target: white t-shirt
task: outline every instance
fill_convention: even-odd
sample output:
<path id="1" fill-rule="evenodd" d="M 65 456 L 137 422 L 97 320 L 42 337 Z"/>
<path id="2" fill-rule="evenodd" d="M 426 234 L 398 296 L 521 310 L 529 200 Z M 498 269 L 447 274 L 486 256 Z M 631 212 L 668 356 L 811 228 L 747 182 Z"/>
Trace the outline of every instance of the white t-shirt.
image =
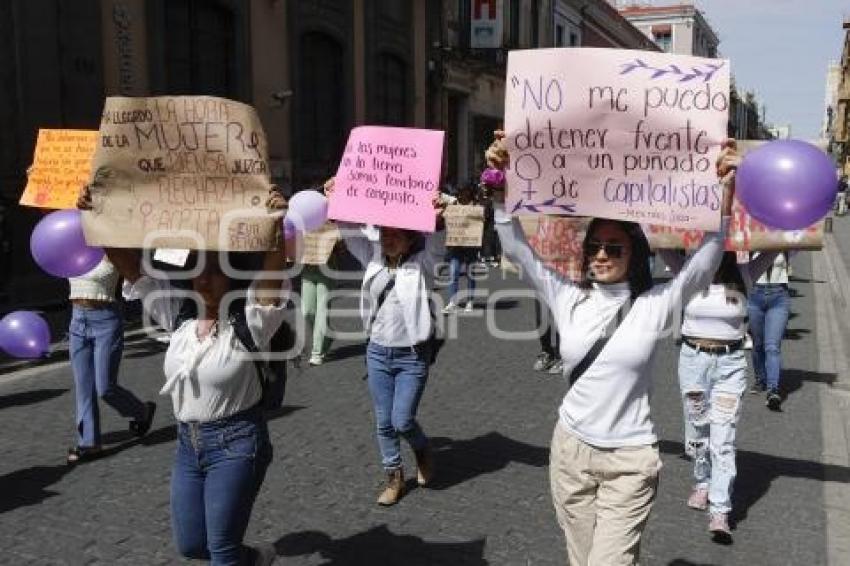
<path id="1" fill-rule="evenodd" d="M 654 444 L 657 438 L 650 416 L 651 379 L 656 347 L 659 341 L 673 334 L 674 313 L 699 290 L 708 286 L 722 258 L 723 240 L 730 219 L 724 218 L 721 233 L 707 235 L 701 247 L 674 279 L 664 285 L 658 285 L 636 298 L 627 315 L 595 361 L 567 393 L 559 410 L 559 423 L 585 443 L 602 448 L 611 448 Z M 561 338 L 560 351 L 567 375 L 576 367 L 607 327 L 629 296 L 628 284 L 596 285 L 590 290 L 584 290 L 560 275 L 546 268 L 544 262 L 530 249 L 518 220 L 507 224 L 503 215 L 497 214 L 496 223 L 504 254 L 521 266 L 552 311 Z"/>
<path id="2" fill-rule="evenodd" d="M 688 337 L 727 341 L 734 341 L 743 339 L 746 331 L 747 299 L 745 294 L 728 290 L 726 286 L 719 284 L 711 284 L 708 288 L 695 294 L 686 305 L 681 334 Z M 737 265 L 747 292 L 751 290 L 753 280 L 758 278 L 773 262 L 778 252 L 764 252 L 755 257 L 752 261 Z M 659 254 L 675 273 L 679 272 L 684 264 L 684 258 L 671 250 L 661 250 Z"/>
<path id="3" fill-rule="evenodd" d="M 173 331 L 163 366 L 166 382 L 159 394 L 171 396 L 175 418 L 182 422 L 208 422 L 227 417 L 250 408 L 259 402 L 262 392 L 254 363 L 227 320 L 221 320 L 215 337 L 208 335 L 202 340 L 197 339 L 197 321 L 192 318 L 175 329 L 174 326 L 184 295 L 176 295 L 169 282 L 145 276 L 134 282 L 130 294 L 142 300 L 145 312 L 164 328 Z M 283 321 L 286 309 L 284 299 L 279 306 L 257 304 L 253 291 L 249 288 L 245 308 L 246 323 L 259 350 L 267 347 L 271 339 Z"/>

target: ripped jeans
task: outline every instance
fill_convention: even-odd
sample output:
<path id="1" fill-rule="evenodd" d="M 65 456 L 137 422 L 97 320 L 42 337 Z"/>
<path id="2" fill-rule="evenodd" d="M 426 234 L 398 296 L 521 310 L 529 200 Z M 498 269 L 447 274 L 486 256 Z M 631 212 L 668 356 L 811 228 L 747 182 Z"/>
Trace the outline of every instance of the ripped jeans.
<path id="1" fill-rule="evenodd" d="M 742 397 L 746 387 L 747 363 L 744 351 L 740 350 L 727 354 L 711 354 L 698 351 L 684 343 L 681 348 L 679 363 L 679 381 L 683 399 L 685 430 L 685 452 L 693 458 L 695 485 L 709 488 L 710 511 L 714 513 L 729 513 L 731 509 L 732 486 L 736 475 L 735 446 L 736 429 L 740 414 Z"/>

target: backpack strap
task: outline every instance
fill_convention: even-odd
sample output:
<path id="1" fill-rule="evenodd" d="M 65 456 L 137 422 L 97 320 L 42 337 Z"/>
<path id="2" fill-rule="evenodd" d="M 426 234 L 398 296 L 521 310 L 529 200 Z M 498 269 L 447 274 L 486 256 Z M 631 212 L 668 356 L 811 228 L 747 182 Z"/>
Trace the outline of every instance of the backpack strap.
<path id="1" fill-rule="evenodd" d="M 592 365 L 626 317 L 631 307 L 632 301 L 630 297 L 618 310 L 614 318 L 608 324 L 605 332 L 596 341 L 585 355 L 583 359 L 577 364 L 570 374 L 569 379 L 570 387 L 574 384 L 586 371 Z"/>

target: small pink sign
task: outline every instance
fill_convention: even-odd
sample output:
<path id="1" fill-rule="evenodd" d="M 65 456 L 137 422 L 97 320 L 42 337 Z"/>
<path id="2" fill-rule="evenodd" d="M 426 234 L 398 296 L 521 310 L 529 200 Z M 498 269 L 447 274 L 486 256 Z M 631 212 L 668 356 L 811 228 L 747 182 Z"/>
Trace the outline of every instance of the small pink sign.
<path id="1" fill-rule="evenodd" d="M 335 178 L 335 188 L 331 198 L 328 215 L 330 219 L 387 226 L 431 232 L 435 230 L 436 217 L 432 200 L 438 195 L 444 136 L 444 131 L 376 126 L 363 126 L 352 129 Z"/>

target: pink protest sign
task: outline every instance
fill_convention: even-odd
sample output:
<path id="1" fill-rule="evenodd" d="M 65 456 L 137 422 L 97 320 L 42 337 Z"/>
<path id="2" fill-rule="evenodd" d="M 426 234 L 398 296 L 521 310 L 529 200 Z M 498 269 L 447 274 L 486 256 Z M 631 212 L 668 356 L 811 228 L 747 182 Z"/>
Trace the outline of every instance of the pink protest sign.
<path id="1" fill-rule="evenodd" d="M 331 198 L 328 215 L 331 219 L 434 232 L 436 217 L 432 202 L 438 191 L 441 169 L 444 132 L 432 130 L 371 126 L 355 127 L 351 132 L 335 180 L 335 188 Z"/>
<path id="2" fill-rule="evenodd" d="M 720 59 L 709 59 L 643 51 L 583 48 L 514 51 L 509 54 L 505 106 L 505 130 L 512 163 L 508 172 L 507 207 L 515 214 L 561 214 L 603 217 L 694 229 L 714 230 L 719 227 L 723 189 L 715 175 L 715 162 L 726 134 L 729 103 L 729 61 Z"/>

